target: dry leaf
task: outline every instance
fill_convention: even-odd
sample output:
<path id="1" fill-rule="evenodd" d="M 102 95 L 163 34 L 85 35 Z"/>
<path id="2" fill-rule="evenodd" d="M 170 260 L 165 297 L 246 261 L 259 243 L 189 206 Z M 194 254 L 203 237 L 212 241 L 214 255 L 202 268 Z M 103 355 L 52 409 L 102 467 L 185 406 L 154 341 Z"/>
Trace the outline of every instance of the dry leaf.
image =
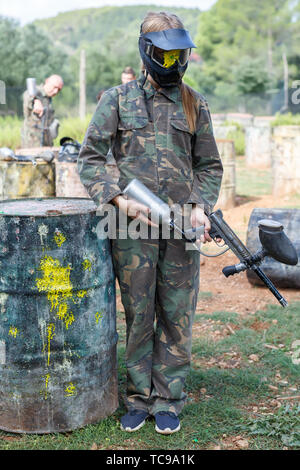
<path id="1" fill-rule="evenodd" d="M 239 448 L 243 449 L 247 449 L 249 447 L 249 443 L 247 439 L 241 439 L 237 441 L 236 440 L 236 444 Z"/>
<path id="2" fill-rule="evenodd" d="M 95 443 L 93 443 L 91 449 L 89 450 L 97 450 L 98 448 L 97 449 L 97 444 Z"/>
<path id="3" fill-rule="evenodd" d="M 251 354 L 249 357 L 249 359 L 255 362 L 259 362 L 259 356 L 255 354 Z"/>
<path id="4" fill-rule="evenodd" d="M 272 390 L 278 390 L 278 387 L 272 385 L 268 385 L 268 388 Z"/>

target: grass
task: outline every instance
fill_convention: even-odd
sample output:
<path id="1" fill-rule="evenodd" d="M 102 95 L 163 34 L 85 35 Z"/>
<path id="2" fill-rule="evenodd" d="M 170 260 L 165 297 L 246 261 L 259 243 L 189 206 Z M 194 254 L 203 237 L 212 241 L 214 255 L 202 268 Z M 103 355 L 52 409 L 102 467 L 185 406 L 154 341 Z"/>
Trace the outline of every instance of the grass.
<path id="1" fill-rule="evenodd" d="M 61 138 L 67 136 L 72 138 L 76 140 L 80 143 L 82 143 L 88 126 L 92 116 L 91 114 L 88 114 L 83 121 L 76 117 L 71 117 L 65 118 L 61 120 L 61 125 L 59 129 L 59 134 L 58 138 L 54 142 L 54 146 L 59 146 L 59 142 Z"/>
<path id="2" fill-rule="evenodd" d="M 285 446 L 294 447 L 300 447 L 300 405 L 298 404 L 292 406 L 289 404 L 280 407 L 278 411 L 271 415 L 261 415 L 256 418 L 250 418 L 245 424 L 241 426 L 241 431 L 248 431 L 251 436 L 264 436 L 279 439 Z"/>
<path id="3" fill-rule="evenodd" d="M 0 147 L 7 147 L 15 150 L 21 147 L 21 131 L 23 120 L 15 116 L 0 117 Z M 82 143 L 87 128 L 92 116 L 90 113 L 83 121 L 76 117 L 70 117 L 61 119 L 61 125 L 59 129 L 59 135 L 54 142 L 54 146 L 59 146 L 59 142 L 62 137 L 67 136 L 75 139 Z"/>
<path id="4" fill-rule="evenodd" d="M 230 139 L 234 141 L 234 143 L 236 155 L 241 156 L 245 155 L 245 131 L 242 125 L 236 122 L 229 121 L 225 121 L 223 125 L 230 126 L 234 126 L 237 128 L 233 131 L 228 132 L 227 139 Z"/>
<path id="5" fill-rule="evenodd" d="M 266 169 L 250 168 L 246 167 L 246 163 L 245 158 L 237 157 L 236 160 L 236 192 L 239 196 L 252 197 L 257 197 L 270 194 L 272 193 L 272 180 L 271 169 Z"/>
<path id="6" fill-rule="evenodd" d="M 270 122 L 272 127 L 284 125 L 300 125 L 300 114 L 292 114 L 290 111 L 289 113 L 283 114 L 281 114 L 277 113 L 275 118 L 274 121 Z"/>
<path id="7" fill-rule="evenodd" d="M 292 401 L 279 407 L 272 405 L 277 396 L 295 395 L 300 392 L 290 391 L 299 387 L 299 375 L 300 365 L 293 364 L 291 352 L 293 342 L 299 338 L 300 324 L 300 303 L 295 303 L 285 309 L 273 305 L 262 311 L 244 317 L 235 312 L 220 311 L 209 314 L 195 315 L 195 326 L 200 326 L 209 321 L 215 328 L 221 329 L 229 323 L 235 327 L 235 334 L 222 335 L 218 341 L 207 331 L 193 340 L 193 362 L 186 383 L 187 402 L 181 414 L 182 430 L 171 436 L 162 436 L 155 432 L 153 419 L 147 421 L 145 425 L 140 431 L 131 434 L 122 432 L 119 427 L 119 419 L 125 411 L 122 398 L 118 410 L 111 416 L 98 423 L 65 434 L 35 435 L 16 435 L 0 431 L 0 449 L 48 449 L 58 450 L 89 449 L 96 446 L 100 449 L 123 450 L 188 449 L 192 450 L 212 448 L 217 445 L 224 449 L 227 441 L 239 436 L 248 441 L 250 449 L 299 449 L 299 410 L 297 403 Z M 121 398 L 125 392 L 126 380 L 125 355 L 125 332 L 124 313 L 118 312 L 117 316 L 119 337 L 118 356 L 119 393 Z M 231 356 L 237 357 L 239 361 L 237 367 L 225 368 Z M 253 354 L 257 355 L 258 359 L 255 363 L 248 358 Z M 278 349 L 267 349 L 264 344 L 272 345 Z M 255 413 L 251 410 L 254 406 L 258 407 Z M 217 361 L 211 365 L 210 359 Z"/>
<path id="8" fill-rule="evenodd" d="M 9 116 L 1 117 L 0 115 L 0 147 L 7 147 L 13 150 L 21 146 L 21 134 L 22 120 L 15 116 Z"/>

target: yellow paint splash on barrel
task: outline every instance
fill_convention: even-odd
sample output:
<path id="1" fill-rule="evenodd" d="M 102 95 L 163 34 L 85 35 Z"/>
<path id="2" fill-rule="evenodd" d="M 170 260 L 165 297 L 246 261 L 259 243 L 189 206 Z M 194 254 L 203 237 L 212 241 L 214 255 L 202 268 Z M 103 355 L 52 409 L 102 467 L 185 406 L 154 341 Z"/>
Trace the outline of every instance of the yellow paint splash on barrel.
<path id="1" fill-rule="evenodd" d="M 55 326 L 52 322 L 51 324 L 49 324 L 47 328 L 48 336 L 47 335 L 48 341 L 48 359 L 47 363 L 49 367 L 50 364 L 50 360 L 51 350 L 50 345 L 51 341 L 53 338 L 55 334 Z"/>
<path id="2" fill-rule="evenodd" d="M 70 310 L 67 300 L 73 298 L 73 287 L 70 280 L 70 274 L 71 266 L 63 267 L 58 260 L 46 255 L 40 260 L 40 269 L 43 273 L 43 277 L 40 279 L 36 279 L 36 284 L 39 292 L 46 292 L 48 301 L 51 303 L 51 310 L 55 311 L 57 316 L 64 322 L 67 329 L 75 320 L 74 316 Z"/>
<path id="3" fill-rule="evenodd" d="M 95 317 L 96 322 L 97 324 L 102 321 L 103 316 L 102 312 L 96 312 Z"/>
<path id="4" fill-rule="evenodd" d="M 87 295 L 87 291 L 85 290 L 79 290 L 77 293 L 77 297 L 82 298 L 83 298 Z"/>
<path id="5" fill-rule="evenodd" d="M 54 237 L 54 239 L 58 247 L 62 247 L 60 246 L 66 241 L 66 237 L 57 229 L 56 229 Z"/>
<path id="6" fill-rule="evenodd" d="M 8 334 L 13 337 L 16 338 L 16 336 L 17 336 L 19 332 L 17 328 L 12 326 L 11 325 L 8 333 Z"/>
<path id="7" fill-rule="evenodd" d="M 91 271 L 92 264 L 90 260 L 88 259 L 84 259 L 83 263 L 82 261 L 83 269 L 86 271 L 87 270 Z"/>
<path id="8" fill-rule="evenodd" d="M 76 388 L 71 381 L 68 386 L 65 389 L 65 397 L 71 397 L 77 395 Z"/>
<path id="9" fill-rule="evenodd" d="M 47 400 L 48 396 L 48 385 L 50 378 L 50 374 L 46 374 L 44 377 L 45 381 L 45 400 Z"/>

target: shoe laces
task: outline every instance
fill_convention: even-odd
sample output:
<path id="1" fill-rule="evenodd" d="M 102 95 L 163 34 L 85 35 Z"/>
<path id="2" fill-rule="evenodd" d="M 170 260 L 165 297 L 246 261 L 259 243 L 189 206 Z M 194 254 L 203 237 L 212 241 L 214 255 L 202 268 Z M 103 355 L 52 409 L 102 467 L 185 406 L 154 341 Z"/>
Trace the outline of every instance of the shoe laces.
<path id="1" fill-rule="evenodd" d="M 135 416 L 137 414 L 143 413 L 143 410 L 133 409 L 135 410 L 130 410 L 129 413 L 130 416 Z"/>
<path id="2" fill-rule="evenodd" d="M 174 419 L 176 418 L 176 415 L 172 412 L 165 411 L 161 411 L 157 413 L 162 416 L 165 415 L 167 415 Z"/>

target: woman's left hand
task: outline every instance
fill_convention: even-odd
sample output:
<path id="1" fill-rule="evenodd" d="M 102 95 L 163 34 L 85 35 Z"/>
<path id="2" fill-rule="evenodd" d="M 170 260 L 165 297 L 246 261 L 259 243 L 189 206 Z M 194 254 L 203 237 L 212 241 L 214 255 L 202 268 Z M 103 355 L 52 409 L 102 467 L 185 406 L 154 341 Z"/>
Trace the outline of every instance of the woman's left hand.
<path id="1" fill-rule="evenodd" d="M 210 222 L 208 218 L 205 214 L 203 209 L 197 206 L 196 206 L 192 208 L 191 217 L 191 224 L 193 228 L 198 227 L 202 225 L 204 225 L 204 235 L 200 235 L 200 240 L 197 240 L 197 242 L 201 241 L 202 243 L 211 242 L 212 238 L 210 237 L 209 232 L 211 230 L 211 226 Z"/>

